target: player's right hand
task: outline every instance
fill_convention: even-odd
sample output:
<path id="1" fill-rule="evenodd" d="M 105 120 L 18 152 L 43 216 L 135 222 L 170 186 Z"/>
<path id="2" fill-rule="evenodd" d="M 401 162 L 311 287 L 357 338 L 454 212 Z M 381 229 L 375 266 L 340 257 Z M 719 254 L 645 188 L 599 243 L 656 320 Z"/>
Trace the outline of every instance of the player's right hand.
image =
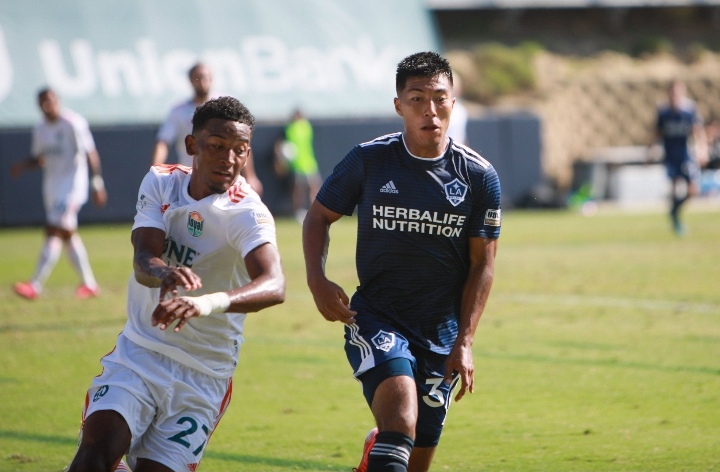
<path id="1" fill-rule="evenodd" d="M 339 321 L 345 324 L 354 324 L 356 312 L 350 309 L 349 304 L 349 298 L 343 289 L 333 282 L 327 279 L 313 284 L 311 290 L 316 306 L 325 319 L 332 322 Z"/>
<path id="2" fill-rule="evenodd" d="M 183 288 L 185 292 L 189 292 L 198 289 L 202 287 L 201 278 L 188 267 L 168 267 L 161 277 L 160 294 L 160 301 L 164 300 L 169 292 L 174 298 L 178 293 L 178 288 Z"/>

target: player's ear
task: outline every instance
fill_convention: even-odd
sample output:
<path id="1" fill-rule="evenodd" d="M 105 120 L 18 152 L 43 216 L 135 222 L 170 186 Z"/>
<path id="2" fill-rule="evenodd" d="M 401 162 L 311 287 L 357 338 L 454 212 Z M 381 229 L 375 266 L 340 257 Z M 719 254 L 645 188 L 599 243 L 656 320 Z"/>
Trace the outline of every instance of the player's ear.
<path id="1" fill-rule="evenodd" d="M 401 117 L 403 116 L 402 112 L 400 108 L 400 102 L 398 97 L 394 98 L 394 105 L 396 113 Z"/>
<path id="2" fill-rule="evenodd" d="M 197 143 L 195 137 L 192 135 L 187 135 L 185 138 L 185 143 L 186 151 L 188 155 L 193 156 L 196 154 L 197 150 Z"/>

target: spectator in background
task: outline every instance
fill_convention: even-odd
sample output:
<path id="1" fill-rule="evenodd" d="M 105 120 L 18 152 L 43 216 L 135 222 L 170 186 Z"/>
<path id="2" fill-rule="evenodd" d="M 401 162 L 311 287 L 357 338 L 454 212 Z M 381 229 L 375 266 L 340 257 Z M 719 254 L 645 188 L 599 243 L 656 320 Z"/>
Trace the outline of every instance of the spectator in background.
<path id="1" fill-rule="evenodd" d="M 297 220 L 302 223 L 308 208 L 313 201 L 322 183 L 314 151 L 314 142 L 313 129 L 311 124 L 299 109 L 294 112 L 290 122 L 285 129 L 285 142 L 281 144 L 283 148 L 282 153 L 287 160 L 292 176 L 292 204 L 294 213 Z"/>
<path id="2" fill-rule="evenodd" d="M 81 238 L 77 233 L 78 213 L 88 198 L 88 165 L 92 176 L 90 182 L 93 202 L 100 207 L 105 205 L 107 196 L 101 172 L 100 158 L 87 122 L 82 116 L 68 109 L 61 108 L 59 98 L 52 89 L 46 88 L 38 93 L 38 103 L 44 118 L 35 128 L 32 135 L 31 155 L 28 159 L 17 162 L 11 167 L 11 175 L 16 178 L 25 170 L 43 168 L 42 190 L 46 215 L 45 240 L 32 278 L 27 282 L 19 282 L 14 285 L 14 292 L 27 299 L 36 299 L 41 293 L 44 285 L 56 264 L 64 245 L 71 263 L 80 276 L 81 282 L 75 293 L 78 298 L 83 299 L 96 296 L 100 291 L 89 262 L 88 254 Z"/>
<path id="3" fill-rule="evenodd" d="M 468 112 L 461 99 L 462 91 L 461 79 L 458 75 L 454 74 L 453 93 L 455 97 L 455 104 L 451 115 L 450 122 L 448 127 L 447 134 L 454 142 L 465 145 L 469 145 L 467 133 Z"/>
<path id="4" fill-rule="evenodd" d="M 212 80 L 212 73 L 209 67 L 202 63 L 197 63 L 191 67 L 188 73 L 189 80 L 194 92 L 193 97 L 174 106 L 170 111 L 166 119 L 158 131 L 153 151 L 151 165 L 165 164 L 169 154 L 169 147 L 174 144 L 178 163 L 188 167 L 192 167 L 192 156 L 187 154 L 185 144 L 185 137 L 192 133 L 192 117 L 196 108 L 215 96 L 211 94 Z M 243 176 L 258 194 L 262 194 L 262 185 L 255 172 L 252 154 L 243 170 Z"/>
<path id="5" fill-rule="evenodd" d="M 663 161 L 671 184 L 671 198 L 670 213 L 673 229 L 677 235 L 685 234 L 685 228 L 680 219 L 680 209 L 689 199 L 697 194 L 700 165 L 707 161 L 707 143 L 702 118 L 698 113 L 694 103 L 688 98 L 685 83 L 676 80 L 671 83 L 668 89 L 668 103 L 658 108 L 655 132 L 655 141 L 660 140 L 664 151 Z M 694 149 L 690 148 L 691 138 Z"/>

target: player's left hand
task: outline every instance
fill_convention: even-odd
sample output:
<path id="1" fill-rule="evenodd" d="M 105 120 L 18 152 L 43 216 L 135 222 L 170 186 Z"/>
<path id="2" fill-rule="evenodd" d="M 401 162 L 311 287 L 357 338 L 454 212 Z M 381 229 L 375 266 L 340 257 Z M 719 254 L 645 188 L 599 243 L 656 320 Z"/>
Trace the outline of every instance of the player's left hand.
<path id="1" fill-rule="evenodd" d="M 453 348 L 446 360 L 446 366 L 445 370 L 444 381 L 449 385 L 452 381 L 453 372 L 457 372 L 460 378 L 460 384 L 459 389 L 455 397 L 455 401 L 460 401 L 467 392 L 474 393 L 474 367 L 472 355 L 472 350 L 470 346 L 456 344 Z"/>
<path id="2" fill-rule="evenodd" d="M 92 199 L 95 206 L 100 207 L 104 207 L 107 201 L 107 193 L 105 189 L 98 190 L 92 190 Z"/>
<path id="3" fill-rule="evenodd" d="M 151 320 L 152 325 L 159 327 L 159 329 L 164 330 L 177 320 L 178 322 L 173 331 L 179 332 L 190 318 L 200 316 L 200 308 L 194 303 L 181 297 L 177 297 L 161 301 L 152 313 Z"/>

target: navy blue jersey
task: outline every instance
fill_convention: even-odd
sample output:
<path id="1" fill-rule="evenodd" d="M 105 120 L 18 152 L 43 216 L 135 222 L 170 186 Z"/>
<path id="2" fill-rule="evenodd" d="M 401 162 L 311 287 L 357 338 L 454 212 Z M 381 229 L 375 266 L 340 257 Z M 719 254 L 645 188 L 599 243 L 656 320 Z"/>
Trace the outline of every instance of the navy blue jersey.
<path id="1" fill-rule="evenodd" d="M 389 321 L 414 344 L 441 354 L 448 354 L 457 336 L 462 291 L 469 265 L 469 237 L 499 238 L 501 215 L 499 178 L 491 164 L 469 148 L 451 141 L 444 155 L 435 159 L 413 157 L 406 149 L 401 133 L 395 133 L 355 146 L 335 168 L 323 185 L 316 199 L 326 207 L 340 214 L 351 215 L 357 205 L 358 230 L 356 261 L 359 284 L 350 306 L 361 315 L 376 316 Z"/>
<path id="2" fill-rule="evenodd" d="M 658 111 L 656 126 L 659 134 L 662 138 L 665 152 L 665 161 L 667 165 L 674 166 L 678 166 L 691 158 L 688 148 L 688 139 L 692 134 L 693 130 L 693 126 L 700 123 L 699 118 L 695 111 L 694 106 L 690 104 L 677 110 L 669 106 L 661 108 Z"/>

